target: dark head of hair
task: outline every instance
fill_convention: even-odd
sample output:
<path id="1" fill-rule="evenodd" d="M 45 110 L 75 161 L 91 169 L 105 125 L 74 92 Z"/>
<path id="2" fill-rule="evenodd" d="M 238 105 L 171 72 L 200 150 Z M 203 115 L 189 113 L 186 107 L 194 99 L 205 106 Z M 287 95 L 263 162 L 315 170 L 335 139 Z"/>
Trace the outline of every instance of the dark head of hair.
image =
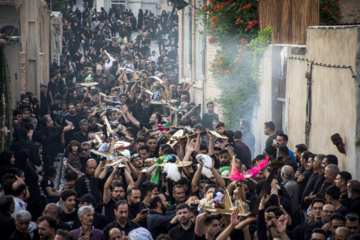
<path id="1" fill-rule="evenodd" d="M 44 221 L 48 222 L 50 228 L 56 229 L 57 225 L 57 222 L 55 218 L 51 216 L 43 216 L 39 217 L 37 222 L 40 223 Z"/>
<path id="2" fill-rule="evenodd" d="M 288 139 L 288 136 L 286 135 L 287 134 L 281 133 L 277 135 L 281 137 L 282 137 L 284 141 L 286 141 L 287 143 Z"/>
<path id="3" fill-rule="evenodd" d="M 139 152 L 141 150 L 145 150 L 149 153 L 150 152 L 150 148 L 146 145 L 142 145 L 138 148 Z"/>
<path id="4" fill-rule="evenodd" d="M 153 113 L 155 114 L 155 118 L 157 119 L 159 123 L 161 122 L 162 118 L 161 114 L 157 113 Z"/>
<path id="5" fill-rule="evenodd" d="M 141 190 L 139 188 L 135 187 L 131 188 L 129 188 L 127 194 L 129 196 L 131 196 L 134 190 L 135 191 L 140 191 L 141 193 Z"/>
<path id="6" fill-rule="evenodd" d="M 142 136 L 139 136 L 136 141 L 136 143 L 137 143 L 141 142 L 146 143 L 146 138 Z"/>
<path id="7" fill-rule="evenodd" d="M 215 184 L 209 184 L 205 186 L 205 194 L 210 188 L 214 188 L 217 189 L 217 185 Z"/>
<path id="8" fill-rule="evenodd" d="M 209 227 L 211 224 L 213 220 L 220 220 L 220 219 L 219 215 L 210 215 L 204 222 L 204 226 L 207 227 Z"/>
<path id="9" fill-rule="evenodd" d="M 328 164 L 333 164 L 338 165 L 338 159 L 335 155 L 329 154 L 330 155 L 326 155 L 327 161 Z"/>
<path id="10" fill-rule="evenodd" d="M 340 175 L 341 179 L 341 180 L 345 181 L 345 183 L 346 185 L 348 181 L 352 179 L 352 175 L 348 172 L 346 171 L 342 171 L 338 173 Z"/>
<path id="11" fill-rule="evenodd" d="M 148 139 L 149 138 L 151 133 L 156 133 L 156 131 L 152 129 L 148 130 L 145 134 L 145 138 Z"/>
<path id="12" fill-rule="evenodd" d="M 312 153 L 308 151 L 304 151 L 302 154 L 302 158 L 305 159 L 307 160 L 305 161 L 308 161 L 310 157 L 310 156 L 314 155 Z"/>
<path id="13" fill-rule="evenodd" d="M 321 228 L 314 228 L 312 232 L 313 233 L 317 233 L 321 234 L 325 236 L 325 240 L 327 238 L 327 234 L 325 230 Z"/>
<path id="14" fill-rule="evenodd" d="M 172 147 L 168 144 L 161 144 L 160 147 L 161 150 L 164 151 L 166 149 L 170 147 L 170 148 Z"/>
<path id="15" fill-rule="evenodd" d="M 344 222 L 345 224 L 346 220 L 345 217 L 341 214 L 337 213 L 333 213 L 330 217 L 330 226 L 332 225 L 332 221 L 335 220 L 340 220 Z"/>
<path id="16" fill-rule="evenodd" d="M 189 211 L 190 211 L 190 208 L 187 204 L 183 203 L 184 204 L 180 204 L 176 207 L 176 211 L 178 211 L 182 209 L 186 209 L 185 208 Z"/>
<path id="17" fill-rule="evenodd" d="M 201 144 L 200 146 L 200 150 L 205 150 L 208 154 L 208 148 L 206 144 Z"/>
<path id="18" fill-rule="evenodd" d="M 70 232 L 62 229 L 58 229 L 56 232 L 56 235 L 58 235 L 62 237 L 62 240 L 73 240 L 73 237 Z"/>
<path id="19" fill-rule="evenodd" d="M 304 153 L 302 152 L 307 151 L 307 146 L 304 144 L 298 144 L 294 147 L 298 149 L 296 150 L 301 153 Z"/>
<path id="20" fill-rule="evenodd" d="M 127 205 L 128 207 L 128 202 L 125 200 L 120 200 L 118 201 L 117 201 L 115 205 L 115 209 L 119 209 L 117 208 L 121 205 Z"/>
<path id="21" fill-rule="evenodd" d="M 75 198 L 77 194 L 76 191 L 75 191 L 71 189 L 67 189 L 63 191 L 60 196 L 62 201 L 66 201 L 67 198 L 71 196 L 75 196 Z"/>
<path id="22" fill-rule="evenodd" d="M 272 146 L 269 146 L 265 148 L 264 151 L 265 152 L 269 155 L 274 156 L 272 157 L 276 157 L 277 151 L 276 147 Z"/>
<path id="23" fill-rule="evenodd" d="M 12 184 L 17 180 L 15 179 L 2 179 L 2 180 L 1 184 L 5 195 L 12 195 L 16 196 L 13 193 Z"/>
<path id="24" fill-rule="evenodd" d="M 117 187 L 121 187 L 121 188 L 125 189 L 123 185 L 124 184 L 119 183 L 115 183 L 112 188 L 113 190 Z"/>
<path id="25" fill-rule="evenodd" d="M 360 194 L 360 182 L 356 180 L 350 180 L 348 184 L 349 188 L 353 191 L 359 194 Z"/>
<path id="26" fill-rule="evenodd" d="M 167 234 L 162 233 L 158 235 L 155 239 L 156 240 L 172 240 L 170 236 Z M 139 12 L 141 10 L 140 8 Z"/>
<path id="27" fill-rule="evenodd" d="M 46 168 L 44 172 L 44 176 L 47 177 L 52 177 L 56 174 L 56 170 L 54 166 L 49 166 L 51 167 Z"/>
<path id="28" fill-rule="evenodd" d="M 281 153 L 283 155 L 288 156 L 289 154 L 289 150 L 287 146 L 282 145 L 282 146 L 279 147 L 279 153 Z"/>
<path id="29" fill-rule="evenodd" d="M 323 204 L 324 206 L 326 202 L 322 199 L 318 198 L 316 198 L 311 202 L 311 206 L 312 208 L 314 204 L 318 202 L 324 203 Z"/>
<path id="30" fill-rule="evenodd" d="M 325 191 L 325 193 L 331 197 L 331 198 L 336 199 L 340 199 L 340 194 L 341 194 L 340 190 L 337 186 L 333 185 L 331 186 L 329 186 Z"/>
<path id="31" fill-rule="evenodd" d="M 77 173 L 73 171 L 68 171 L 65 175 L 64 177 L 66 181 L 72 181 L 77 179 Z"/>
<path id="32" fill-rule="evenodd" d="M 4 195 L 0 197 L 0 212 L 4 214 L 8 213 L 10 211 L 11 207 L 15 204 L 13 196 L 9 195 Z"/>
<path id="33" fill-rule="evenodd" d="M 242 137 L 242 132 L 238 130 L 239 131 L 235 131 L 234 134 L 234 138 L 237 139 L 241 139 Z"/>
<path id="34" fill-rule="evenodd" d="M 275 124 L 271 121 L 267 122 L 264 123 L 264 124 L 267 129 L 268 127 L 271 131 L 275 131 Z"/>
<path id="35" fill-rule="evenodd" d="M 169 155 L 173 154 L 176 155 L 177 153 L 175 150 L 170 147 L 168 148 L 166 148 L 163 153 L 165 155 Z"/>
<path id="36" fill-rule="evenodd" d="M 359 215 L 355 213 L 348 213 L 345 217 L 345 219 L 350 221 L 351 222 L 358 221 L 359 223 Z"/>
<path id="37" fill-rule="evenodd" d="M 222 127 L 225 127 L 225 124 L 223 122 L 219 122 L 215 125 L 215 129 Z"/>
<path id="38" fill-rule="evenodd" d="M 151 182 L 144 182 L 141 186 L 143 193 L 146 194 L 150 191 L 150 192 L 154 190 L 156 187 L 157 189 L 157 185 L 155 183 Z"/>
<path id="39" fill-rule="evenodd" d="M 12 195 L 16 197 L 21 195 L 24 190 L 27 189 L 27 188 L 26 184 L 22 183 L 24 184 L 20 184 L 14 189 L 12 189 L 13 194 Z"/>
<path id="40" fill-rule="evenodd" d="M 68 153 L 71 153 L 72 151 L 72 147 L 74 146 L 78 146 L 78 152 L 80 152 L 80 147 L 81 147 L 79 142 L 77 140 L 73 140 L 69 142 L 67 149 Z"/>
<path id="41" fill-rule="evenodd" d="M 158 194 L 151 198 L 150 203 L 150 209 L 154 209 L 157 208 L 157 204 L 159 201 L 162 205 L 162 200 L 160 196 L 159 195 L 161 194 Z"/>

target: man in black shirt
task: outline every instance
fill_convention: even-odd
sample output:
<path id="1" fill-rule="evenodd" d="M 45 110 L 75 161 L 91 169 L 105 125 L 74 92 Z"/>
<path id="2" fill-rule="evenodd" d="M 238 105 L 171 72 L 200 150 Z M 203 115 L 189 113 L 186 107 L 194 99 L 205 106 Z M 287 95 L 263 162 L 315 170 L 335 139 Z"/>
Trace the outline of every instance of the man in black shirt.
<path id="1" fill-rule="evenodd" d="M 72 140 L 75 140 L 79 142 L 80 144 L 84 142 L 88 141 L 88 132 L 89 124 L 87 120 L 85 119 L 83 119 L 79 121 L 80 131 L 76 132 L 72 135 Z"/>
<path id="2" fill-rule="evenodd" d="M 121 231 L 124 231 L 126 235 L 132 230 L 136 228 L 140 227 L 140 225 L 128 219 L 128 205 L 127 201 L 123 200 L 121 200 L 116 203 L 114 212 L 116 216 L 116 220 L 107 225 L 103 230 L 107 240 L 108 238 L 109 240 L 109 231 L 113 228 L 117 228 Z"/>
<path id="3" fill-rule="evenodd" d="M 275 132 L 275 124 L 271 121 L 267 122 L 265 122 L 264 127 L 264 134 L 270 137 L 266 140 L 265 147 L 272 146 L 273 144 L 273 140 L 276 139 L 277 136 Z"/>
<path id="4" fill-rule="evenodd" d="M 133 188 L 128 190 L 127 199 L 128 199 L 129 209 L 129 213 L 128 218 L 133 221 L 140 224 L 141 226 L 146 227 L 147 225 L 147 221 L 146 221 L 148 213 L 149 213 L 145 205 L 141 203 L 141 190 L 135 187 Z"/>
<path id="5" fill-rule="evenodd" d="M 193 222 L 191 222 L 190 217 L 190 207 L 186 204 L 181 204 L 177 206 L 176 212 L 176 216 L 179 223 L 169 231 L 169 236 L 170 236 L 172 240 L 190 240 L 193 238 L 194 232 L 194 228 L 195 226 Z"/>
<path id="6" fill-rule="evenodd" d="M 85 175 L 81 176 L 76 183 L 76 184 L 75 188 L 78 195 L 76 196 L 81 197 L 85 194 L 88 193 L 94 196 L 97 204 L 93 205 L 97 212 L 101 211 L 99 204 L 102 201 L 100 192 L 99 187 L 99 179 L 95 178 L 95 171 L 97 167 L 97 163 L 95 159 L 90 159 L 86 162 L 86 166 L 85 168 L 86 172 Z"/>
<path id="7" fill-rule="evenodd" d="M 42 119 L 41 121 L 44 128 L 42 132 L 43 154 L 44 169 L 45 169 L 53 164 L 54 159 L 58 153 L 62 151 L 61 142 L 61 133 L 70 131 L 73 126 L 72 122 L 67 122 L 67 126 L 63 127 L 65 126 L 54 127 L 54 123 L 50 116 L 51 115 L 45 115 Z"/>
<path id="8" fill-rule="evenodd" d="M 77 216 L 77 212 L 75 206 L 75 198 L 77 193 L 73 190 L 67 189 L 62 192 L 61 195 L 62 204 L 63 204 L 65 208 L 64 209 L 60 216 L 60 221 L 61 221 L 72 227 L 74 220 Z"/>
<path id="9" fill-rule="evenodd" d="M 67 122 L 72 122 L 74 127 L 69 131 L 67 133 L 66 132 L 64 137 L 65 139 L 65 146 L 67 147 L 72 138 L 72 135 L 76 132 L 80 131 L 79 123 L 82 118 L 81 116 L 76 113 L 76 111 L 75 104 L 71 103 L 68 104 L 68 109 L 69 115 L 63 117 L 61 125 L 64 126 L 68 125 L 67 124 Z"/>

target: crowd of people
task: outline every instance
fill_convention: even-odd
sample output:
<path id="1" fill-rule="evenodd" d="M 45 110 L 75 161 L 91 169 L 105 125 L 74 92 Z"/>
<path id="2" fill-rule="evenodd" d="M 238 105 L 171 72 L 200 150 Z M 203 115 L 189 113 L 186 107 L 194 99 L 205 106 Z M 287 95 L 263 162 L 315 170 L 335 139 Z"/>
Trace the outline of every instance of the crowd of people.
<path id="1" fill-rule="evenodd" d="M 277 129 L 272 121 L 264 123 L 264 134 L 268 136 L 265 148 L 261 154 L 255 155 L 255 139 L 250 130 L 250 122 L 244 119 L 240 120 L 240 129 L 233 131 L 227 128 L 215 112 L 215 104 L 209 101 L 204 107 L 191 102 L 189 91 L 194 83 L 178 82 L 178 16 L 165 11 L 157 17 L 149 10 L 140 10 L 136 19 L 131 10 L 115 9 L 97 11 L 73 9 L 70 5 L 63 17 L 63 53 L 60 63 L 51 65 L 49 82 L 40 84 L 40 100 L 29 92 L 21 95 L 21 99 L 13 113 L 12 141 L 8 149 L 0 153 L 1 168 L 0 225 L 1 239 L 26 239 L 133 240 L 187 240 L 192 239 L 221 240 L 226 239 L 263 240 L 267 239 L 322 240 L 359 239 L 360 183 L 346 171 L 340 171 L 337 156 L 321 153 L 321 149 L 314 149 L 317 153 L 310 152 L 305 144 L 298 143 L 292 151 L 287 147 L 288 136 Z M 235 208 L 226 213 L 221 210 L 210 213 L 200 206 L 205 198 L 230 195 L 232 204 Z M 167 169 L 166 164 L 185 163 L 173 171 Z M 249 211 L 239 218 L 239 205 L 244 206 Z M 228 175 L 235 172 L 244 178 L 231 180 Z M 152 40 L 158 44 L 159 52 L 150 50 Z M 247 172 L 257 168 L 256 174 L 249 177 Z M 209 157 L 211 163 L 203 161 L 205 155 Z M 219 202 L 215 209 L 220 209 L 223 203 Z M 165 168 L 158 166 L 165 162 Z"/>

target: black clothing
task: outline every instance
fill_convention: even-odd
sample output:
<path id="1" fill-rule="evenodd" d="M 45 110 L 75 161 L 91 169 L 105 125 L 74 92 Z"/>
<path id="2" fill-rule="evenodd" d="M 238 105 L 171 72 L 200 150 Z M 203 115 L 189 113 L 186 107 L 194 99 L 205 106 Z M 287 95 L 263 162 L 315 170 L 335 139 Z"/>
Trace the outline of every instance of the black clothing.
<path id="1" fill-rule="evenodd" d="M 168 224 L 176 214 L 176 211 L 169 211 L 165 213 L 167 214 L 162 214 L 152 210 L 150 210 L 150 212 L 147 218 L 147 222 L 148 228 L 154 239 L 155 237 L 162 233 L 167 233 L 167 226 Z"/>
<path id="2" fill-rule="evenodd" d="M 74 220 L 77 216 L 77 211 L 76 209 L 73 213 L 69 214 L 68 214 L 63 211 L 60 215 L 60 220 L 69 226 L 72 227 L 72 226 L 74 222 Z"/>
<path id="3" fill-rule="evenodd" d="M 129 205 L 128 215 L 128 219 L 131 220 L 133 220 L 144 208 L 146 211 L 146 206 L 142 203 L 141 202 L 138 208 L 134 208 L 133 206 Z M 138 222 L 140 225 L 146 228 L 147 224 L 147 222 L 146 218 L 140 222 Z"/>
<path id="4" fill-rule="evenodd" d="M 69 131 L 65 132 L 64 136 L 65 140 L 65 146 L 67 147 L 72 138 L 72 135 L 77 132 L 80 131 L 79 122 L 79 121 L 83 119 L 84 117 L 81 116 L 77 114 L 73 116 L 69 115 L 67 115 L 63 117 L 61 125 L 63 126 L 67 126 L 68 124 L 67 125 L 66 121 L 69 121 L 73 123 L 74 128 Z"/>
<path id="5" fill-rule="evenodd" d="M 72 136 L 72 140 L 75 140 L 79 142 L 80 144 L 86 141 L 88 141 L 88 133 L 87 131 L 85 135 L 83 135 L 81 131 L 77 131 L 79 132 L 75 132 Z"/>
<path id="6" fill-rule="evenodd" d="M 61 127 L 49 127 L 51 128 L 46 127 L 44 128 L 42 136 L 43 152 L 43 156 L 47 156 L 48 155 L 54 158 L 62 149 L 61 144 L 61 134 L 63 131 L 64 127 L 60 126 Z"/>
<path id="7" fill-rule="evenodd" d="M 1 237 L 4 239 L 8 239 L 12 234 L 15 230 L 16 228 L 15 224 L 15 220 L 12 218 L 10 214 L 8 214 L 0 213 L 0 229 Z"/>
<path id="8" fill-rule="evenodd" d="M 214 113 L 215 114 L 211 115 L 207 113 L 206 112 L 203 116 L 202 121 L 202 126 L 203 124 L 204 128 L 208 128 L 209 130 L 213 130 L 213 120 L 219 121 L 219 117 L 218 114 Z"/>
<path id="9" fill-rule="evenodd" d="M 360 217 L 360 197 L 358 197 L 356 198 L 351 200 L 349 211 L 349 213 L 355 213 L 359 215 Z"/>
<path id="10" fill-rule="evenodd" d="M 301 202 L 302 198 L 302 194 L 300 193 L 303 193 L 307 185 L 308 180 L 309 182 L 310 177 L 312 174 L 313 173 L 309 170 L 305 170 L 303 173 L 302 171 L 303 179 L 302 181 L 298 183 L 299 189 L 299 202 Z"/>
<path id="11" fill-rule="evenodd" d="M 116 227 L 117 228 L 121 231 L 124 231 L 127 236 L 130 231 L 139 227 L 142 227 L 139 224 L 130 220 L 128 220 L 125 226 L 125 228 L 123 228 L 119 225 L 117 221 L 116 220 L 106 226 L 103 230 L 103 231 L 105 235 L 106 239 L 108 239 L 109 234 L 108 234 L 111 229 Z"/>
<path id="12" fill-rule="evenodd" d="M 309 195 L 313 190 L 315 183 L 315 182 L 318 177 L 318 173 L 316 172 L 310 176 L 304 191 L 302 192 L 301 201 L 301 205 L 303 210 L 306 210 L 309 205 L 304 202 L 305 197 L 309 196 Z M 301 193 L 300 190 L 299 193 Z"/>
<path id="13" fill-rule="evenodd" d="M 108 222 L 111 222 L 115 220 L 115 213 L 114 215 L 115 203 L 116 203 L 113 199 L 112 197 L 109 202 L 106 204 L 104 204 L 105 210 L 105 217 L 107 218 Z"/>
<path id="14" fill-rule="evenodd" d="M 304 240 L 310 240 L 311 238 L 312 233 L 313 229 L 318 228 L 322 228 L 324 224 L 322 221 L 315 221 L 317 222 L 313 222 L 307 225 L 307 227 L 305 227 L 305 233 Z"/>
<path id="15" fill-rule="evenodd" d="M 81 198 L 80 197 L 87 193 L 89 193 L 88 190 L 86 183 L 86 177 L 89 181 L 90 189 L 91 189 L 91 193 L 94 197 L 97 203 L 101 202 L 102 201 L 101 197 L 101 193 L 99 189 L 99 183 L 100 179 L 92 178 L 86 174 L 82 176 L 76 181 L 75 189 L 77 193 L 77 197 Z"/>
<path id="16" fill-rule="evenodd" d="M 269 139 L 266 140 L 265 147 L 265 148 L 269 146 L 272 146 L 273 144 L 273 140 L 276 139 L 277 135 L 275 134 L 273 135 L 267 138 Z"/>
<path id="17" fill-rule="evenodd" d="M 195 225 L 196 224 L 192 223 L 189 229 L 185 230 L 181 225 L 182 224 L 179 224 L 172 228 L 168 233 L 172 240 L 187 240 L 192 239 L 194 234 L 194 229 Z"/>
<path id="18" fill-rule="evenodd" d="M 24 233 L 22 233 L 16 229 L 11 235 L 8 239 L 9 240 L 32 240 L 28 232 L 26 235 L 27 235 L 26 237 L 22 234 Z M 5 237 L 4 239 L 6 239 Z"/>

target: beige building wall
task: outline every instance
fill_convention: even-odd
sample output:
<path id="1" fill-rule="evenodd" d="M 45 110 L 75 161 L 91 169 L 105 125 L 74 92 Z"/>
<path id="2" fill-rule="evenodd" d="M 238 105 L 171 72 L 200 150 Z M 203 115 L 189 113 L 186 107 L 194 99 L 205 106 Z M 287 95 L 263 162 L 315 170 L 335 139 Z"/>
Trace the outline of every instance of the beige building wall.
<path id="1" fill-rule="evenodd" d="M 359 176 L 356 170 L 358 166 L 355 146 L 356 118 L 359 113 L 356 109 L 356 90 L 357 86 L 351 72 L 348 68 L 341 68 L 325 67 L 313 64 L 312 75 L 312 110 L 311 127 L 309 143 L 309 150 L 315 153 L 332 154 L 338 156 L 340 169 L 349 171 L 355 176 Z M 305 58 L 316 63 L 336 65 L 349 65 L 356 70 L 356 52 L 359 47 L 359 27 L 318 27 L 309 27 L 307 37 L 307 53 Z M 304 73 L 311 70 L 306 61 L 293 60 L 288 60 L 287 89 L 287 101 L 289 108 L 288 129 L 288 133 L 290 137 L 289 147 L 293 150 L 295 145 L 305 140 L 304 128 L 306 120 L 307 80 Z M 332 143 L 330 138 L 334 133 L 339 133 L 345 142 L 346 155 L 340 153 Z"/>
<path id="2" fill-rule="evenodd" d="M 178 12 L 179 16 L 179 82 L 195 82 L 195 84 L 190 91 L 191 101 L 192 101 L 203 106 L 202 110 L 206 113 L 206 103 L 210 100 L 212 100 L 219 96 L 221 92 L 217 87 L 217 83 L 212 75 L 210 66 L 215 57 L 218 47 L 207 42 L 207 37 L 199 33 L 198 30 L 204 31 L 203 27 L 195 22 L 195 17 L 193 12 L 193 8 L 188 7 Z M 215 111 L 221 116 L 220 107 L 215 106 Z M 193 5 L 199 4 L 194 1 L 189 1 Z M 205 71 L 202 69 L 205 64 Z M 204 48 L 206 52 L 202 52 Z"/>

